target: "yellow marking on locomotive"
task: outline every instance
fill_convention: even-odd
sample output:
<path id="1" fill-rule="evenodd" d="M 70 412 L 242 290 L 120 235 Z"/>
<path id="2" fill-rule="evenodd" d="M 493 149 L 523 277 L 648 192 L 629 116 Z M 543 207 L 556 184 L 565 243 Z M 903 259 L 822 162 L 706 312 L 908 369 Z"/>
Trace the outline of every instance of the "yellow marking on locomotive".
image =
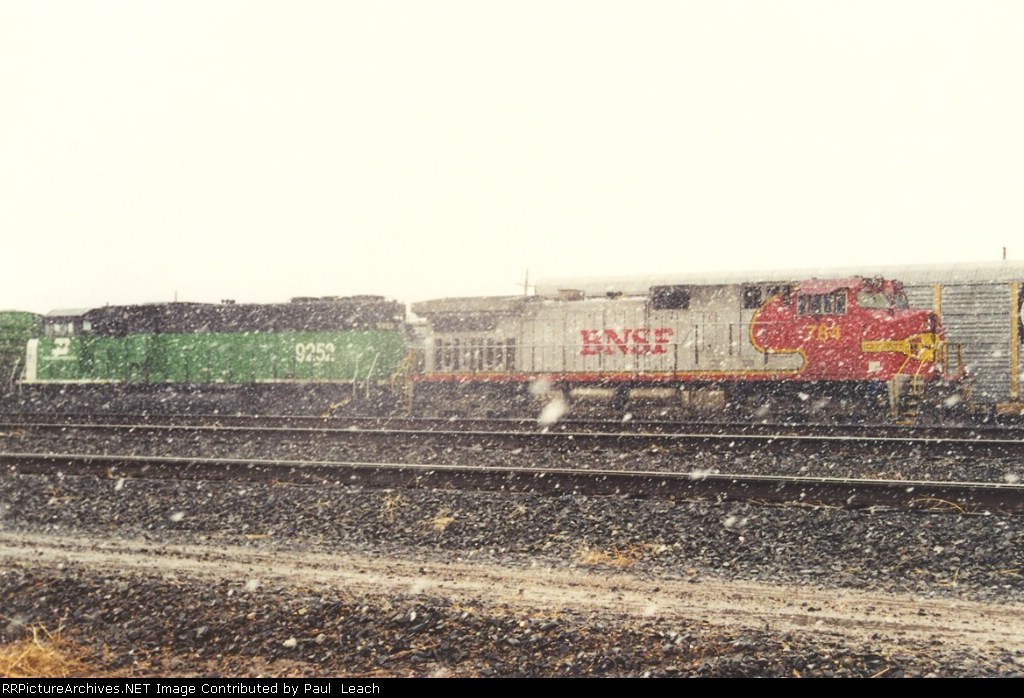
<path id="1" fill-rule="evenodd" d="M 821 324 L 810 324 L 805 327 L 805 333 L 804 342 L 810 343 L 816 340 L 819 342 L 841 341 L 841 330 L 839 324 L 832 322 L 826 322 Z"/>
<path id="2" fill-rule="evenodd" d="M 898 353 L 921 362 L 934 361 L 941 342 L 935 333 L 922 333 L 914 335 L 902 340 L 864 340 L 861 344 L 861 351 L 865 353 Z"/>
<path id="3" fill-rule="evenodd" d="M 802 360 L 800 367 L 789 369 L 773 369 L 769 371 L 754 370 L 755 373 L 776 373 L 782 375 L 798 375 L 804 371 L 808 362 L 806 351 L 802 346 L 790 348 L 765 348 L 758 339 L 755 332 L 761 313 L 773 302 L 777 300 L 781 302 L 782 292 L 771 296 L 761 304 L 753 314 L 748 329 L 749 341 L 756 351 L 766 355 L 783 355 L 796 354 L 800 356 Z"/>

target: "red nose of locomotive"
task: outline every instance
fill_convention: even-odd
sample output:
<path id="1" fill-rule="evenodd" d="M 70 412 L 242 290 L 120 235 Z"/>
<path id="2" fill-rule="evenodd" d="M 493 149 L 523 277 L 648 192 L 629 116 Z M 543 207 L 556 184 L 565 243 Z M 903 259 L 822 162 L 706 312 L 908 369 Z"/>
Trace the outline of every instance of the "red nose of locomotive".
<path id="1" fill-rule="evenodd" d="M 927 380 L 937 379 L 943 375 L 944 332 L 937 315 L 930 311 L 894 307 L 887 314 L 867 311 L 860 346 L 862 364 L 866 370 L 865 378 L 872 380 L 890 380 L 898 376 L 904 376 Z"/>
<path id="2" fill-rule="evenodd" d="M 801 283 L 792 300 L 787 293 L 776 296 L 757 313 L 752 324 L 752 336 L 755 346 L 765 353 L 797 354 L 803 358 L 803 366 L 797 373 L 800 379 L 842 381 L 890 381 L 900 375 L 929 381 L 942 373 L 943 333 L 938 317 L 931 311 L 911 308 L 900 283 L 889 280 L 855 277 L 835 280 L 813 280 Z"/>

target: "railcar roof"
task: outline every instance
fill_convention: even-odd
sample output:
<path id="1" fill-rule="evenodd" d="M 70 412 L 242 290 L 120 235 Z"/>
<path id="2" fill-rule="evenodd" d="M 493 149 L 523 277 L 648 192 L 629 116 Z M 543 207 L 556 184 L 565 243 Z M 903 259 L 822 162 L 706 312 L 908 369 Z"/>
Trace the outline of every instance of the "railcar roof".
<path id="1" fill-rule="evenodd" d="M 603 296 L 609 293 L 621 293 L 625 295 L 642 295 L 647 293 L 652 285 L 727 285 L 747 283 L 793 283 L 813 279 L 833 279 L 855 277 L 879 277 L 901 281 L 906 285 L 933 283 L 954 283 L 972 285 L 1024 281 L 1024 262 L 1013 261 L 928 265 L 866 265 L 844 267 L 779 270 L 758 270 L 742 272 L 716 272 L 635 277 L 556 278 L 540 281 L 536 286 L 537 296 L 556 297 L 562 289 L 582 290 L 587 296 Z"/>

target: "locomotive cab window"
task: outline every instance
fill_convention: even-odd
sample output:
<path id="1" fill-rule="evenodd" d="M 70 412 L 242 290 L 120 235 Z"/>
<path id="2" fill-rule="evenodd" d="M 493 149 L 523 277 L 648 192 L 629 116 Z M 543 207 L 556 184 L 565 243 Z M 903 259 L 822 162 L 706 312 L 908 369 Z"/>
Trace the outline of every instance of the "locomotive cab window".
<path id="1" fill-rule="evenodd" d="M 845 289 L 840 289 L 830 293 L 822 294 L 799 294 L 797 300 L 797 315 L 845 315 L 847 308 L 847 295 Z"/>
<path id="2" fill-rule="evenodd" d="M 862 308 L 887 310 L 890 309 L 906 309 L 910 308 L 908 299 L 905 293 L 901 291 L 894 293 L 889 293 L 882 291 L 863 290 L 857 293 L 857 305 Z"/>
<path id="3" fill-rule="evenodd" d="M 50 322 L 45 325 L 44 335 L 54 337 L 64 337 L 74 334 L 74 322 Z"/>

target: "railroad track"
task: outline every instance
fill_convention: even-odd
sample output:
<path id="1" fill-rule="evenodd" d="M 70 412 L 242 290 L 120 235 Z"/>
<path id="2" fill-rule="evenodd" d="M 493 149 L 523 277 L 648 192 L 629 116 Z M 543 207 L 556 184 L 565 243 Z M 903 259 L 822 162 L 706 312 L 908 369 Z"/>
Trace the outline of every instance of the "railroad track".
<path id="1" fill-rule="evenodd" d="M 848 461 L 863 459 L 896 462 L 914 460 L 927 464 L 950 465 L 949 474 L 936 479 L 982 479 L 967 472 L 957 475 L 956 461 L 1015 464 L 1024 456 L 1024 440 L 1013 433 L 944 432 L 924 431 L 847 434 L 825 433 L 817 428 L 751 431 L 632 432 L 560 429 L 556 431 L 511 429 L 470 429 L 465 427 L 442 430 L 437 422 L 424 426 L 417 421 L 368 423 L 248 420 L 226 424 L 184 417 L 175 423 L 153 422 L 0 421 L 0 437 L 12 443 L 43 439 L 115 440 L 122 444 L 139 444 L 142 450 L 155 444 L 165 451 L 169 442 L 200 451 L 214 443 L 222 449 L 234 446 L 244 449 L 271 448 L 280 443 L 303 444 L 320 449 L 343 449 L 358 446 L 382 452 L 431 447 L 436 449 L 497 450 L 513 455 L 529 448 L 532 455 L 544 453 L 570 457 L 611 452 L 635 456 L 628 467 L 636 467 L 636 459 L 659 453 L 680 455 L 711 454 L 729 457 L 765 456 L 809 459 L 824 455 Z M 692 464 L 677 465 L 659 470 L 693 470 Z M 1006 475 L 997 467 L 992 476 Z M 494 422 L 482 422 L 477 426 L 494 426 Z"/>
<path id="2" fill-rule="evenodd" d="M 121 479 L 260 480 L 303 485 L 341 485 L 380 488 L 432 488 L 544 493 L 554 495 L 576 495 L 674 499 L 703 498 L 857 508 L 886 507 L 962 513 L 1019 513 L 1024 511 L 1024 485 L 1002 483 L 921 481 L 779 476 L 751 476 L 716 473 L 676 473 L 544 468 L 480 467 L 450 465 L 211 458 L 194 458 L 58 453 L 0 453 L 0 464 L 7 475 L 48 473 Z"/>
<path id="3" fill-rule="evenodd" d="M 536 423 L 519 420 L 465 420 L 461 421 L 412 419 L 330 419 L 299 417 L 148 416 L 144 415 L 79 417 L 44 415 L 13 417 L 0 414 L 0 433 L 21 430 L 45 431 L 66 430 L 120 431 L 130 433 L 166 431 L 184 433 L 301 433 L 359 438 L 387 437 L 397 435 L 431 435 L 516 438 L 532 441 L 552 441 L 567 437 L 600 441 L 611 439 L 667 443 L 700 440 L 710 443 L 737 440 L 754 443 L 869 443 L 949 446 L 955 444 L 969 445 L 973 448 L 1013 448 L 1024 442 L 1024 432 L 1000 427 L 928 427 L 924 428 L 864 427 L 831 428 L 820 425 L 674 425 L 660 427 L 602 422 L 565 422 L 554 428 L 539 428 Z"/>
<path id="4" fill-rule="evenodd" d="M 344 417 L 338 416 L 186 414 L 68 413 L 7 413 L 0 413 L 0 429 L 21 425 L 44 424 L 75 426 L 103 425 L 120 426 L 236 427 L 254 429 L 291 428 L 296 429 L 366 431 L 391 430 L 443 432 L 557 433 L 638 434 L 650 436 L 663 435 L 686 435 L 769 437 L 840 437 L 906 440 L 1023 441 L 1024 429 L 1019 425 L 977 424 L 939 426 L 931 425 L 781 423 L 678 422 L 631 419 L 619 420 L 563 419 L 554 424 L 542 425 L 536 419 L 484 418 Z"/>

